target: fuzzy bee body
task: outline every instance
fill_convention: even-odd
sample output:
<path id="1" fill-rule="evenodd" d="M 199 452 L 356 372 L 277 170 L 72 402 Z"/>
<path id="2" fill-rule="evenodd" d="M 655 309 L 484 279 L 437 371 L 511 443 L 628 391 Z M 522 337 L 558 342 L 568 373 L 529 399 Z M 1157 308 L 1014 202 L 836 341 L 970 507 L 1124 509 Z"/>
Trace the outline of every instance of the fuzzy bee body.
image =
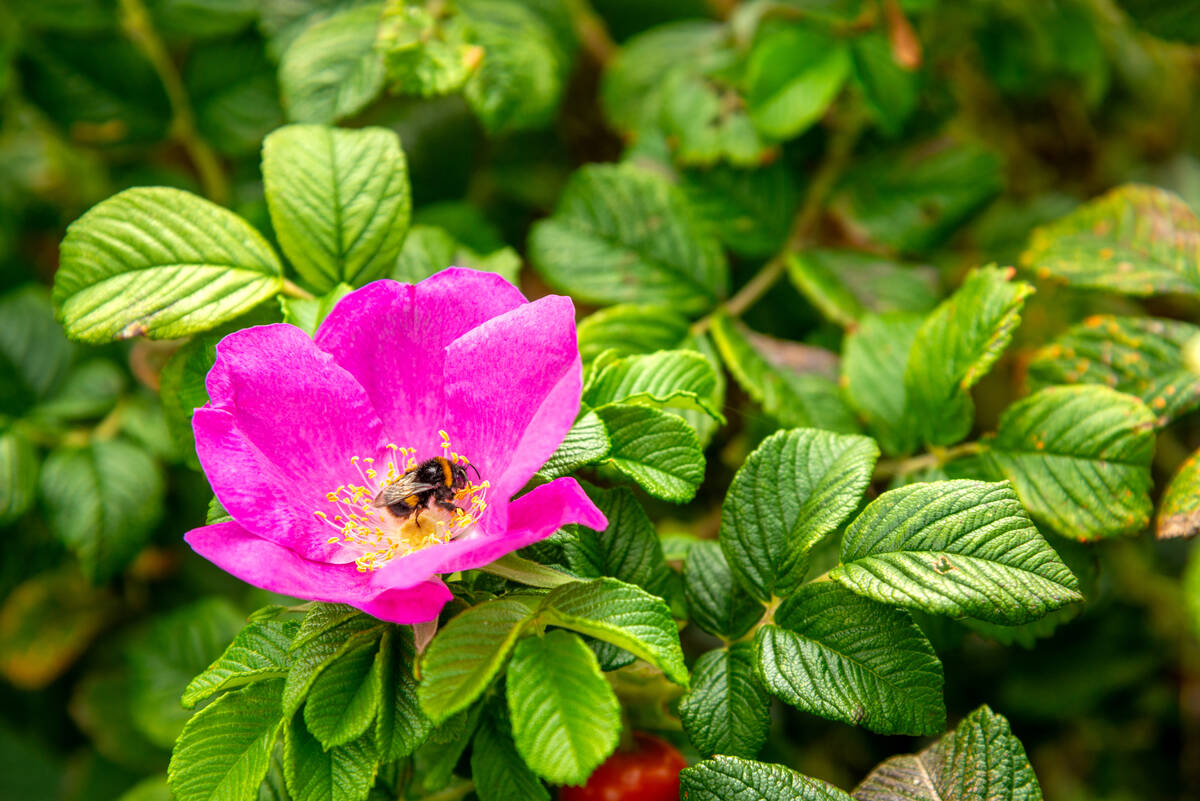
<path id="1" fill-rule="evenodd" d="M 386 507 L 392 514 L 404 520 L 415 512 L 419 515 L 420 510 L 429 507 L 431 503 L 451 512 L 458 508 L 453 502 L 456 493 L 466 487 L 468 480 L 465 466 L 453 462 L 443 457 L 439 456 L 428 459 L 409 469 L 396 481 L 385 486 L 374 499 L 373 505 L 378 508 Z"/>

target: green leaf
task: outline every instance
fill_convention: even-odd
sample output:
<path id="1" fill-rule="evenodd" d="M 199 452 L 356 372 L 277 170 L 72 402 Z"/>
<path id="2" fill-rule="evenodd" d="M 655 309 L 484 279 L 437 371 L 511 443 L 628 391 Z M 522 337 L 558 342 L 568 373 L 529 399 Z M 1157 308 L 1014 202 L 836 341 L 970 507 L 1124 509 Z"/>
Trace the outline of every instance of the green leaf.
<path id="1" fill-rule="evenodd" d="M 710 166 L 722 160 L 740 167 L 760 166 L 778 154 L 754 126 L 732 73 L 740 67 L 740 55 L 735 48 L 726 46 L 706 54 L 702 61 L 681 63 L 665 74 L 660 98 L 659 133 L 673 149 L 675 158 L 680 164 Z"/>
<path id="2" fill-rule="evenodd" d="M 387 2 L 380 20 L 377 45 L 383 56 L 387 78 L 392 89 L 398 93 L 427 97 L 450 94 L 461 89 L 479 65 L 484 54 L 483 49 L 469 41 L 470 32 L 464 16 L 451 8 L 444 8 L 436 15 L 426 8 L 404 2 Z"/>
<path id="3" fill-rule="evenodd" d="M 578 575 L 593 577 L 610 576 L 641 587 L 653 593 L 661 588 L 667 569 L 660 541 L 653 524 L 632 491 L 626 488 L 616 488 L 608 490 L 592 489 L 588 494 L 608 520 L 608 526 L 602 531 L 594 531 L 582 525 L 575 526 L 575 537 L 564 542 L 562 547 L 570 569 Z"/>
<path id="4" fill-rule="evenodd" d="M 587 412 L 577 419 L 554 453 L 538 471 L 537 475 L 547 480 L 569 474 L 578 467 L 599 461 L 610 452 L 610 443 L 606 428 L 595 412 Z"/>
<path id="5" fill-rule="evenodd" d="M 302 711 L 307 730 L 327 749 L 345 745 L 363 735 L 374 721 L 381 702 L 384 665 L 390 660 L 390 632 L 386 632 L 379 642 L 372 640 L 356 642 L 323 670 L 313 683 Z"/>
<path id="6" fill-rule="evenodd" d="M 789 139 L 801 133 L 818 120 L 834 100 L 850 72 L 849 50 L 842 40 L 817 27 L 792 25 L 774 29 L 758 38 L 750 52 L 746 69 L 747 101 L 751 118 L 760 132 L 780 140 Z"/>
<path id="7" fill-rule="evenodd" d="M 853 329 L 869 310 L 878 313 L 893 311 L 928 311 L 937 304 L 936 274 L 930 271 L 903 265 L 874 256 L 853 251 L 814 249 L 795 254 L 787 260 L 788 274 L 796 288 L 828 319 L 848 329 Z"/>
<path id="8" fill-rule="evenodd" d="M 234 40 L 212 42 L 196 49 L 190 54 L 184 68 L 184 84 L 195 108 L 197 127 L 202 136 L 220 152 L 233 156 L 247 155 L 257 150 L 264 136 L 284 122 L 274 64 L 267 56 L 259 39 L 241 38 Z"/>
<path id="9" fill-rule="evenodd" d="M 897 63 L 888 37 L 878 30 L 851 39 L 851 50 L 854 79 L 862 91 L 866 106 L 876 124 L 889 137 L 897 137 L 916 108 L 919 99 L 920 79 L 916 71 L 906 69 Z"/>
<path id="10" fill-rule="evenodd" d="M 717 387 L 716 369 L 702 354 L 688 350 L 662 350 L 654 353 L 631 355 L 608 362 L 588 380 L 583 395 L 583 403 L 593 407 L 599 407 L 619 402 L 629 404 L 665 408 L 687 409 L 705 413 L 722 422 L 725 418 L 709 401 Z"/>
<path id="11" fill-rule="evenodd" d="M 698 763 L 680 772 L 682 796 L 690 801 L 729 801 L 742 799 L 760 801 L 848 801 L 850 796 L 825 782 L 805 776 L 780 765 L 756 762 L 732 756 L 717 756 L 711 760 Z"/>
<path id="12" fill-rule="evenodd" d="M 793 175 L 781 160 L 756 169 L 742 169 L 721 165 L 706 169 L 692 169 L 684 172 L 682 185 L 698 216 L 729 249 L 740 255 L 752 258 L 765 258 L 780 250 L 788 236 L 798 202 L 799 193 Z"/>
<path id="13" fill-rule="evenodd" d="M 911 452 L 919 440 L 919 422 L 908 414 L 904 378 L 913 342 L 922 323 L 922 318 L 916 315 L 895 313 L 883 315 L 866 314 L 845 338 L 841 366 L 848 399 L 862 417 L 869 431 L 877 439 L 884 453 L 899 455 Z"/>
<path id="14" fill-rule="evenodd" d="M 0 318 L 6 322 L 0 329 L 0 414 L 19 414 L 39 400 L 48 396 L 61 382 L 66 373 L 70 357 L 70 346 L 54 318 L 53 309 L 42 287 L 29 286 L 5 294 L 0 299 Z"/>
<path id="15" fill-rule="evenodd" d="M 900 151 L 882 151 L 877 156 L 859 160 L 845 177 L 832 203 L 846 225 L 857 234 L 901 253 L 918 253 L 931 250 L 944 242 L 966 221 L 1003 189 L 1002 163 L 994 153 L 979 146 L 942 142 L 917 142 Z"/>
<path id="16" fill-rule="evenodd" d="M 299 626 L 295 621 L 263 620 L 247 624 L 235 637 L 222 654 L 188 684 L 182 696 L 182 704 L 188 709 L 217 693 L 250 683 L 286 676 L 289 662 L 288 647 Z"/>
<path id="17" fill-rule="evenodd" d="M 281 265 L 271 247 L 249 223 L 229 211 L 189 193 L 165 187 L 136 187 L 122 192 L 98 204 L 71 225 L 62 244 L 52 299 L 70 338 L 95 343 L 141 335 L 169 339 L 207 330 L 244 312 L 281 290 Z"/>
<path id="18" fill-rule="evenodd" d="M 286 729 L 284 744 L 284 767 L 287 787 L 294 801 L 365 801 L 375 780 L 378 765 L 373 736 L 369 734 L 345 745 L 334 747 L 326 751 L 306 729 L 300 717 L 296 715 Z"/>
<path id="19" fill-rule="evenodd" d="M 1129 184 L 1112 190 L 1061 219 L 1035 229 L 1030 237 L 1028 248 L 1021 254 L 1021 265 L 1043 279 L 1052 279 L 1083 288 L 1101 289 L 1139 296 L 1168 292 L 1200 294 L 1200 219 L 1183 200 L 1171 192 L 1145 185 Z"/>
<path id="20" fill-rule="evenodd" d="M 703 654 L 693 666 L 692 689 L 680 704 L 679 713 L 690 740 L 703 755 L 723 754 L 748 757 L 754 757 L 766 742 L 770 719 L 769 696 L 754 675 L 754 653 L 751 643 L 736 643 L 726 648 L 716 649 Z"/>
<path id="21" fill-rule="evenodd" d="M 1200 450 L 1189 456 L 1179 468 L 1163 493 L 1157 516 L 1156 528 L 1158 539 L 1169 539 L 1195 536 L 1200 530 Z"/>
<path id="22" fill-rule="evenodd" d="M 340 283 L 326 294 L 313 298 L 300 298 L 280 297 L 280 304 L 283 311 L 284 322 L 299 327 L 311 336 L 315 336 L 317 329 L 341 298 L 353 291 L 353 287 L 344 283 Z"/>
<path id="23" fill-rule="evenodd" d="M 470 760 L 471 772 L 480 801 L 550 801 L 550 795 L 542 783 L 523 761 L 517 751 L 506 721 L 499 719 L 499 715 L 484 712 L 474 736 Z"/>
<path id="24" fill-rule="evenodd" d="M 603 578 L 588 582 L 572 582 L 556 588 L 543 598 L 538 615 L 540 621 L 601 639 L 626 650 L 660 669 L 668 680 L 684 686 L 688 684 L 688 673 L 684 664 L 677 628 L 665 601 L 637 587 L 611 578 Z"/>
<path id="25" fill-rule="evenodd" d="M 1096 315 L 1075 326 L 1036 353 L 1028 368 L 1030 378 L 1036 387 L 1060 384 L 1100 384 L 1140 398 L 1156 414 L 1159 427 L 1200 406 L 1200 375 L 1188 365 L 1189 342 L 1200 342 L 1200 327 L 1188 323 L 1166 319 Z"/>
<path id="26" fill-rule="evenodd" d="M 812 372 L 799 373 L 780 359 L 777 365 L 764 355 L 765 346 L 779 344 L 774 340 L 758 335 L 723 314 L 719 314 L 713 319 L 712 334 L 724 362 L 742 388 L 784 427 L 801 427 L 808 426 L 849 433 L 858 430 L 854 419 L 842 400 L 836 384 L 825 376 Z"/>
<path id="27" fill-rule="evenodd" d="M 873 441 L 865 437 L 839 434 L 811 429 L 797 429 L 778 432 L 762 442 L 736 474 L 722 507 L 720 543 L 734 575 L 749 593 L 763 602 L 789 594 L 802 580 L 810 550 L 854 512 L 871 477 L 879 450 Z"/>
<path id="28" fill-rule="evenodd" d="M 255 684 L 223 696 L 193 716 L 176 742 L 168 771 L 168 778 L 174 797 L 180 801 L 255 801 L 258 797 L 258 789 L 268 770 L 272 751 L 280 729 L 282 681 L 268 681 Z"/>
<path id="29" fill-rule="evenodd" d="M 336 604 L 318 604 L 306 616 L 290 647 L 291 660 L 282 700 L 284 715 L 294 715 L 319 676 L 335 659 L 365 641 L 374 641 L 382 635 L 385 624 L 350 607 Z"/>
<path id="30" fill-rule="evenodd" d="M 517 284 L 522 263 L 520 256 L 510 247 L 502 246 L 481 254 L 456 239 L 454 235 L 442 227 L 417 223 L 410 228 L 396 262 L 390 273 L 390 278 L 409 283 L 416 283 L 450 266 L 464 267 L 498 274 L 510 283 Z"/>
<path id="31" fill-rule="evenodd" d="M 974 271 L 956 292 L 929 315 L 915 336 L 904 377 L 909 413 L 919 424 L 926 442 L 933 445 L 947 445 L 959 441 L 969 433 L 974 417 L 974 407 L 968 390 L 985 375 L 1007 346 L 1019 322 L 1024 300 L 1034 290 L 1025 282 L 1012 282 L 1012 271 L 988 267 Z"/>
<path id="32" fill-rule="evenodd" d="M 1144 530 L 1152 512 L 1150 467 L 1155 446 L 1154 416 L 1141 400 L 1101 386 L 1086 385 L 1047 388 L 1010 406 L 1002 416 L 996 438 L 990 442 L 983 458 L 997 471 L 1010 479 L 1027 510 L 1063 536 L 1086 541 Z"/>
<path id="33" fill-rule="evenodd" d="M 393 640 L 390 663 L 386 664 L 382 683 L 383 694 L 377 719 L 376 735 L 377 747 L 381 762 L 390 762 L 409 756 L 426 741 L 434 727 L 432 723 L 420 708 L 417 692 L 418 685 L 412 674 L 413 651 L 411 637 L 400 629 L 394 629 L 391 633 Z"/>
<path id="34" fill-rule="evenodd" d="M 126 386 L 125 373 L 114 363 L 105 359 L 92 359 L 72 369 L 57 391 L 34 409 L 29 416 L 37 419 L 59 422 L 67 422 L 100 418 L 113 409 Z"/>
<path id="35" fill-rule="evenodd" d="M 729 641 L 742 637 L 763 615 L 763 606 L 745 591 L 736 580 L 719 542 L 703 540 L 692 544 L 686 555 L 683 569 L 684 593 L 691 621 L 705 631 Z"/>
<path id="36" fill-rule="evenodd" d="M 0 432 L 0 525 L 16 520 L 32 505 L 35 497 L 40 467 L 37 450 L 27 436 L 16 430 L 10 429 Z"/>
<path id="37" fill-rule="evenodd" d="M 146 451 L 121 440 L 98 440 L 82 448 L 62 447 L 52 452 L 44 462 L 39 482 L 49 522 L 56 536 L 77 556 L 84 571 L 94 582 L 101 583 L 118 574 L 142 548 L 163 511 L 164 481 L 160 467 Z"/>
<path id="38" fill-rule="evenodd" d="M 290 120 L 309 123 L 331 123 L 358 113 L 379 94 L 384 85 L 384 69 L 382 57 L 375 49 L 376 33 L 383 3 L 369 3 L 341 10 L 308 26 L 288 46 L 280 61 L 279 78 L 283 103 Z"/>
<path id="39" fill-rule="evenodd" d="M 836 584 L 821 582 L 804 586 L 780 605 L 772 624 L 759 629 L 755 639 L 756 665 L 767 689 L 795 707 L 829 719 L 862 726 L 876 733 L 922 735 L 943 731 L 946 715 L 942 695 L 943 678 L 941 665 L 928 640 L 906 612 L 865 599 Z"/>
<path id="40" fill-rule="evenodd" d="M 1010 625 L 1030 621 L 1067 604 L 1082 600 L 1075 577 L 1033 526 L 1009 482 L 993 483 L 965 480 L 913 484 L 881 494 L 849 525 L 842 540 L 841 563 L 829 577 L 858 593 L 883 603 L 955 617 L 968 617 Z"/>
<path id="41" fill-rule="evenodd" d="M 412 758 L 415 776 L 414 784 L 431 793 L 447 787 L 453 777 L 453 773 L 471 739 L 480 716 L 481 706 L 462 712 L 433 729 L 424 745 L 414 753 Z"/>
<path id="42" fill-rule="evenodd" d="M 141 772 L 159 770 L 169 754 L 146 738 L 134 723 L 131 710 L 134 681 L 129 670 L 115 669 L 89 671 L 72 689 L 68 710 L 72 719 L 102 756 L 122 766 Z"/>
<path id="43" fill-rule="evenodd" d="M 691 500 L 704 476 L 705 459 L 694 429 L 680 418 L 659 410 L 641 406 L 616 404 L 595 410 L 608 431 L 611 448 L 605 462 L 635 481 L 647 492 L 659 498 L 677 503 Z"/>
<path id="44" fill-rule="evenodd" d="M 629 166 L 591 165 L 576 171 L 567 186 L 552 217 L 534 224 L 529 241 L 529 259 L 549 283 L 579 299 L 602 304 L 629 302 L 668 305 L 683 313 L 696 314 L 711 308 L 727 291 L 728 267 L 720 244 L 705 230 L 680 190 L 658 175 Z"/>
<path id="45" fill-rule="evenodd" d="M 507 671 L 506 693 L 516 748 L 528 766 L 536 773 L 550 782 L 561 784 L 581 784 L 616 748 L 621 724 L 619 702 L 599 669 L 595 655 L 578 636 L 564 631 L 549 631 L 544 636 L 524 638 L 516 648 Z"/>
<path id="46" fill-rule="evenodd" d="M 485 55 L 478 69 L 468 80 L 464 89 L 465 98 L 487 131 L 497 133 L 541 127 L 551 122 L 563 91 L 567 68 L 566 55 L 558 46 L 553 33 L 536 13 L 523 4 L 488 0 L 462 0 L 461 6 L 468 17 L 472 40 L 484 48 Z"/>
<path id="47" fill-rule="evenodd" d="M 434 723 L 442 723 L 469 706 L 485 691 L 503 666 L 518 639 L 533 616 L 539 600 L 537 596 L 515 595 L 482 603 L 459 614 L 441 629 L 423 656 L 421 664 L 422 680 L 417 692 L 420 706 Z"/>
<path id="48" fill-rule="evenodd" d="M 400 251 L 410 216 L 411 202 L 406 160 L 397 135 L 390 130 L 376 127 L 348 130 L 319 125 L 293 125 L 278 129 L 264 140 L 262 164 L 266 201 L 281 248 L 304 281 L 321 293 L 333 289 L 340 283 L 360 286 L 390 271 Z"/>
<path id="49" fill-rule="evenodd" d="M 180 698 L 194 677 L 214 661 L 242 626 L 243 616 L 225 599 L 213 597 L 196 601 L 157 618 L 146 633 L 130 642 L 125 654 L 133 679 L 132 716 L 139 730 L 157 745 L 170 748 L 192 714 L 180 704 Z"/>
<path id="50" fill-rule="evenodd" d="M 1042 801 L 1042 793 L 1022 745 L 1012 733 L 1007 721 L 985 705 L 968 715 L 957 728 L 918 754 L 892 757 L 878 766 L 853 792 L 853 798 L 859 801 L 941 801 L 948 798 L 985 799 L 992 801 Z"/>

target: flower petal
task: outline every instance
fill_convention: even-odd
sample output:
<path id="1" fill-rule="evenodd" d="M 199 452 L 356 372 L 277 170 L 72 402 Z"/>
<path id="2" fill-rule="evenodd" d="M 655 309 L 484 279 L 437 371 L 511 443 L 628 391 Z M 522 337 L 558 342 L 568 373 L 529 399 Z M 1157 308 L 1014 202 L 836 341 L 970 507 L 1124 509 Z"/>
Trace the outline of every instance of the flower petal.
<path id="1" fill-rule="evenodd" d="M 335 514 L 324 495 L 358 476 L 349 459 L 353 456 L 378 458 L 386 455 L 382 426 L 360 384 L 296 327 L 279 324 L 246 329 L 226 336 L 217 346 L 217 360 L 206 381 L 212 403 L 193 414 L 198 458 L 220 502 L 235 520 L 256 534 L 290 548 L 306 558 L 352 560 L 352 556 L 327 543 L 331 530 L 313 516 L 317 510 Z"/>
<path id="2" fill-rule="evenodd" d="M 441 608 L 453 596 L 440 580 L 426 580 L 400 590 L 373 587 L 367 576 L 351 565 L 333 565 L 303 559 L 290 550 L 251 534 L 235 522 L 226 522 L 193 529 L 184 538 L 197 553 L 231 574 L 257 587 L 282 594 L 310 600 L 349 604 L 377 618 L 396 623 L 424 622 L 436 618 Z"/>
<path id="3" fill-rule="evenodd" d="M 508 532 L 497 534 L 483 532 L 441 545 L 435 545 L 391 561 L 371 575 L 371 582 L 379 587 L 394 589 L 412 587 L 436 574 L 445 574 L 481 567 L 511 552 L 541 540 L 566 524 L 579 523 L 597 530 L 604 530 L 608 524 L 604 516 L 573 478 L 563 477 L 536 488 L 508 504 Z"/>
<path id="4" fill-rule="evenodd" d="M 493 487 L 493 497 L 508 498 L 520 489 L 561 443 L 577 416 L 582 388 L 582 365 L 577 345 L 573 304 L 568 297 L 546 296 L 486 322 L 462 336 L 447 348 L 446 371 L 447 429 L 456 448 L 467 455 Z"/>
<path id="5" fill-rule="evenodd" d="M 496 316 L 527 303 L 520 291 L 495 274 L 451 267 L 413 286 L 386 279 L 375 282 L 344 297 L 316 331 L 315 342 L 358 380 L 366 390 L 384 424 L 387 436 L 398 445 L 416 447 L 422 459 L 440 453 L 438 430 L 445 426 L 442 380 L 446 346 L 466 332 Z"/>

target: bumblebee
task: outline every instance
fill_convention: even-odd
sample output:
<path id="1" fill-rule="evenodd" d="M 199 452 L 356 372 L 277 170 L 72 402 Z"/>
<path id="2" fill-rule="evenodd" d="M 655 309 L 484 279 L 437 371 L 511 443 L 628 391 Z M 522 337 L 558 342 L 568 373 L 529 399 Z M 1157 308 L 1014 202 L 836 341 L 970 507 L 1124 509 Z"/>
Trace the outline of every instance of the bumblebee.
<path id="1" fill-rule="evenodd" d="M 394 515 L 402 520 L 406 519 L 416 511 L 418 523 L 421 510 L 428 508 L 433 504 L 452 512 L 458 508 L 453 502 L 456 493 L 466 487 L 468 482 L 467 467 L 439 456 L 428 459 L 409 469 L 396 481 L 385 486 L 374 499 L 373 506 L 377 508 L 385 507 Z"/>

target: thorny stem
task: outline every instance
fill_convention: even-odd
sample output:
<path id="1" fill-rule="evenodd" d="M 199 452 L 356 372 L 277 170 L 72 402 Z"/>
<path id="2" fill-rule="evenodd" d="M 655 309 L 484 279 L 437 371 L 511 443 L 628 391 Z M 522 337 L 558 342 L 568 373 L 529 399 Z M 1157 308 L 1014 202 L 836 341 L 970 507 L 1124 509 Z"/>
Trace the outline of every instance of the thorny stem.
<path id="1" fill-rule="evenodd" d="M 813 177 L 804 200 L 793 219 L 788 238 L 781 250 L 774 256 L 733 296 L 720 307 L 720 311 L 732 317 L 739 317 L 764 295 L 785 272 L 788 259 L 808 243 L 834 186 L 847 164 L 863 127 L 864 116 L 852 107 L 849 113 L 836 122 L 825 157 Z M 701 334 L 711 326 L 714 314 L 710 314 L 697 321 L 692 327 L 692 333 Z"/>
<path id="2" fill-rule="evenodd" d="M 939 467 L 959 458 L 980 453 L 983 449 L 983 444 L 979 442 L 968 442 L 947 448 L 933 445 L 927 453 L 904 459 L 884 460 L 877 463 L 872 480 L 885 480 L 925 469 Z"/>
<path id="3" fill-rule="evenodd" d="M 230 194 L 230 187 L 223 168 L 214 150 L 199 134 L 191 104 L 180 74 L 165 45 L 155 28 L 143 0 L 120 0 L 122 26 L 126 34 L 152 65 L 164 87 L 172 112 L 171 132 L 173 137 L 186 151 L 196 171 L 206 196 L 211 200 L 222 205 L 228 204 Z"/>
<path id="4" fill-rule="evenodd" d="M 596 64 L 603 66 L 609 62 L 618 49 L 603 20 L 594 10 L 588 0 L 567 0 L 567 8 L 576 32 L 584 49 Z"/>
<path id="5" fill-rule="evenodd" d="M 282 294 L 299 299 L 310 300 L 314 299 L 315 295 L 299 286 L 290 280 L 285 278 L 282 284 Z"/>

